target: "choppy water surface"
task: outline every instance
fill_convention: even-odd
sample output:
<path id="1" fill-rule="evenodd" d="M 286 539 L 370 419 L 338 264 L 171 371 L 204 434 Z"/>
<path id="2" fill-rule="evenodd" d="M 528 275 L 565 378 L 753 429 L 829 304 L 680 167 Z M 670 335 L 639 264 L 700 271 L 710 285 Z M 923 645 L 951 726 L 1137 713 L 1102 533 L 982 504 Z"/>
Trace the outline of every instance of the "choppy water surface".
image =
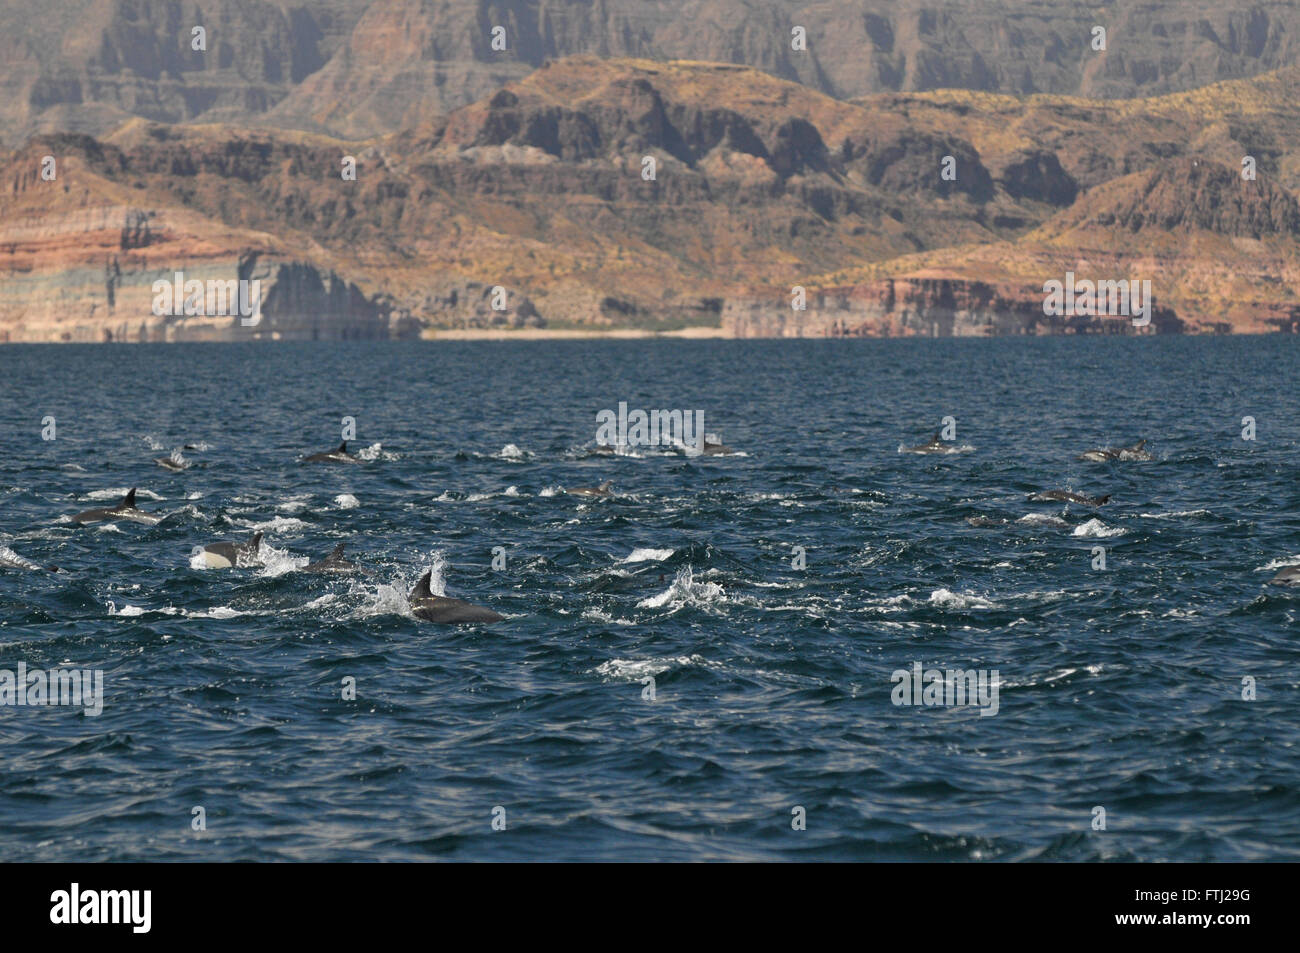
<path id="1" fill-rule="evenodd" d="M 1275 337 L 1229 339 L 66 346 L 0 348 L 0 417 L 4 438 L 0 540 L 15 555 L 70 571 L 54 575 L 0 569 L 0 668 L 76 665 L 104 670 L 105 710 L 0 707 L 0 841 L 9 859 L 587 859 L 1234 860 L 1300 858 L 1297 643 L 1300 590 L 1265 585 L 1280 566 L 1300 563 L 1300 340 Z M 692 459 L 659 450 L 617 459 L 591 454 L 597 410 L 629 407 L 697 409 L 738 455 Z M 999 708 L 894 706 L 891 673 L 914 665 L 999 671 Z M 506 622 L 448 629 L 414 619 L 405 595 L 426 568 L 449 593 L 498 610 Z M 194 546 L 265 531 L 264 566 L 223 572 L 192 566 Z M 66 516 L 113 501 L 132 485 L 161 524 L 75 527 Z M 342 417 L 355 417 L 361 466 L 304 466 L 300 456 L 337 445 Z M 333 578 L 298 571 L 341 541 L 369 573 Z M 1148 438 L 1152 462 L 1080 463 L 1080 451 Z M 898 452 L 925 441 L 949 414 L 964 452 L 934 457 Z M 1027 502 L 1028 494 L 1053 487 L 1114 496 L 1103 508 Z M 613 479 L 613 498 L 583 501 L 558 490 Z M 188 442 L 191 469 L 172 474 L 151 461 Z M 191 831 L 193 807 L 205 808 L 207 832 Z M 1242 417 L 1255 417 L 1258 439 L 1242 440 Z M 791 830 L 794 807 L 806 809 L 807 830 Z M 55 417 L 57 439 L 41 440 L 43 418 Z M 1255 678 L 1257 700 L 1242 701 L 1244 676 Z M 1106 808 L 1106 831 L 1091 830 L 1096 806 Z M 357 701 L 340 697 L 347 677 L 357 679 Z M 492 830 L 493 808 L 505 808 L 506 830 Z"/>

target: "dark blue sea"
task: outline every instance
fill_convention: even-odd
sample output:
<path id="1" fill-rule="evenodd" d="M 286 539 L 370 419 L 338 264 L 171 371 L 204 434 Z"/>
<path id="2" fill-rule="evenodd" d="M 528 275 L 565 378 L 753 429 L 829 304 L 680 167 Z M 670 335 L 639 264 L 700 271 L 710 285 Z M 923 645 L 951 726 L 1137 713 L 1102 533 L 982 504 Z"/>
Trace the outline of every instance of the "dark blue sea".
<path id="1" fill-rule="evenodd" d="M 881 341 L 677 341 L 26 346 L 0 347 L 0 553 L 65 572 L 0 569 L 0 669 L 78 667 L 103 671 L 103 713 L 72 706 L 0 706 L 0 847 L 6 860 L 562 860 L 1253 861 L 1300 860 L 1300 589 L 1267 584 L 1277 570 L 1300 560 L 1300 339 L 1272 336 Z M 733 455 L 690 456 L 662 447 L 612 457 L 593 453 L 597 413 L 625 401 L 631 409 L 699 409 Z M 895 671 L 997 671 L 998 706 L 895 704 Z M 406 594 L 427 569 L 434 588 L 500 612 L 504 622 L 445 627 L 414 618 Z M 260 564 L 226 571 L 198 567 L 194 547 L 264 532 Z M 70 514 L 113 504 L 130 487 L 161 523 L 72 524 Z M 339 444 L 343 417 L 355 418 L 357 465 L 304 464 L 301 457 Z M 300 571 L 342 541 L 359 571 L 334 577 Z M 1082 451 L 1145 440 L 1153 460 L 1083 462 Z M 1112 499 L 1100 507 L 1027 499 L 1054 487 Z M 899 452 L 930 437 L 951 416 L 947 455 Z M 609 480 L 612 496 L 583 499 L 562 490 Z M 188 443 L 180 473 L 153 462 Z"/>

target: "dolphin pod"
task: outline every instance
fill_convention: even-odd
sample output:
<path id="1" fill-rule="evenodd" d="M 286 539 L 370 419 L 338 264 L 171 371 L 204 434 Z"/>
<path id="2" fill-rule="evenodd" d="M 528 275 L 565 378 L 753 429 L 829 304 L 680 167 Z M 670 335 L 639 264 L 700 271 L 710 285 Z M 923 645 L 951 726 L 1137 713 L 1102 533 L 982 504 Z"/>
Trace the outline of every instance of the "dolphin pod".
<path id="1" fill-rule="evenodd" d="M 433 594 L 430 587 L 431 571 L 426 571 L 408 597 L 413 615 L 422 620 L 446 624 L 501 621 L 505 618 L 493 610 L 458 599 Z M 163 518 L 136 507 L 136 488 L 132 488 L 113 506 L 88 509 L 70 518 L 77 525 L 124 520 L 155 526 Z M 259 532 L 243 543 L 219 542 L 201 548 L 202 560 L 209 568 L 231 568 L 255 562 L 264 535 Z M 1078 459 L 1090 461 L 1153 460 L 1144 438 L 1131 445 L 1085 451 Z M 1109 503 L 1112 495 L 1090 496 L 1072 491 L 1055 489 L 1029 495 L 1031 502 L 1063 502 L 1096 507 Z M 344 557 L 345 543 L 339 543 L 326 557 L 307 564 L 301 571 L 311 573 L 353 572 L 358 566 Z M 0 545 L 0 569 L 61 572 L 59 566 L 39 566 Z M 302 462 L 362 463 L 361 459 L 347 451 L 347 440 L 334 449 L 306 456 Z M 956 449 L 942 440 L 938 431 L 925 443 L 900 449 L 917 454 L 952 453 Z M 582 497 L 611 497 L 612 479 L 595 486 L 574 487 L 563 492 Z M 1300 566 L 1286 566 L 1267 582 L 1271 584 L 1300 586 Z M 154 462 L 171 470 L 182 470 L 189 466 L 178 449 Z M 972 526 L 989 528 L 1013 525 L 1008 519 L 973 516 L 966 520 Z M 735 452 L 723 444 L 705 440 L 704 454 L 722 454 Z M 595 453 L 613 452 L 613 448 L 598 446 Z M 181 449 L 199 449 L 188 443 Z"/>

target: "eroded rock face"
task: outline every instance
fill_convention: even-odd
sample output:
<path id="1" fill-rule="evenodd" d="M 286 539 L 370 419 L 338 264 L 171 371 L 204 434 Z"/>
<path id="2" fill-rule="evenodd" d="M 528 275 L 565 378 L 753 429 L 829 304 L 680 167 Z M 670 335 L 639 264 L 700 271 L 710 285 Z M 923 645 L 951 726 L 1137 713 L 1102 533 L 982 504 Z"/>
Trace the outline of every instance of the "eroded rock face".
<path id="1" fill-rule="evenodd" d="M 1070 206 L 1080 193 L 1078 183 L 1064 170 L 1056 154 L 1042 150 L 1019 150 L 995 158 L 990 171 L 993 181 L 1013 197 L 1041 202 L 1060 207 Z"/>
<path id="2" fill-rule="evenodd" d="M 933 337 L 1087 333 L 1092 334 L 1179 333 L 1185 325 L 1172 310 L 1156 305 L 1152 310 L 1150 324 L 1139 328 L 1127 317 L 1052 316 L 1044 313 L 1042 291 L 1031 288 L 1005 288 L 981 282 L 938 278 L 882 279 L 866 285 L 818 290 L 808 295 L 805 311 L 793 311 L 789 298 L 730 298 L 723 308 L 723 324 L 735 337 L 885 337 L 914 336 Z"/>
<path id="3" fill-rule="evenodd" d="M 1105 23 L 1116 41 L 1102 57 L 1088 46 L 1097 15 L 1084 5 L 1023 0 L 989 0 L 977 3 L 910 0 L 829 0 L 811 5 L 799 0 L 600 0 L 321 0 L 290 6 L 260 0 L 221 5 L 152 0 L 63 0 L 53 18 L 47 0 L 0 0 L 0 141 L 15 146 L 38 132 L 61 128 L 101 135 L 133 116 L 161 122 L 222 121 L 244 124 L 269 116 L 280 126 L 361 138 L 393 132 L 483 98 L 550 60 L 581 54 L 743 64 L 843 99 L 883 92 L 953 88 L 1017 94 L 1056 93 L 1108 98 L 1161 94 L 1265 72 L 1296 62 L 1300 7 L 1254 0 L 1184 0 L 1176 5 L 1123 0 L 1108 6 Z M 200 23 L 207 31 L 207 51 L 192 50 L 192 28 Z M 791 49 L 793 24 L 806 28 L 807 50 Z M 490 26 L 504 27 L 507 49 L 491 47 Z"/>
<path id="4" fill-rule="evenodd" d="M 1239 171 L 1206 159 L 1182 158 L 1159 163 L 1136 178 L 1129 187 L 1098 190 L 1093 200 L 1059 221 L 1063 227 L 1112 227 L 1135 233 L 1147 229 L 1176 232 L 1198 229 L 1229 237 L 1258 239 L 1273 236 L 1300 236 L 1300 202 L 1269 179 L 1244 180 Z"/>

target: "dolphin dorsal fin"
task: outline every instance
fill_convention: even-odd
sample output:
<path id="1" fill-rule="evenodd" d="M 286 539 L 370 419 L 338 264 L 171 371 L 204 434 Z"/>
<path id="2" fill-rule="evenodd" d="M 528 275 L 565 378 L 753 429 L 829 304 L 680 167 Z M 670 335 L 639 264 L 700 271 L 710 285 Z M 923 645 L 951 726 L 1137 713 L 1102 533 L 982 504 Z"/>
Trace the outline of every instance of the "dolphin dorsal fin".
<path id="1" fill-rule="evenodd" d="M 263 532 L 259 531 L 253 535 L 250 541 L 250 547 L 255 551 L 260 548 L 263 537 Z"/>
<path id="2" fill-rule="evenodd" d="M 598 488 L 602 491 L 608 491 L 612 486 L 612 480 L 608 480 L 601 483 Z"/>
<path id="3" fill-rule="evenodd" d="M 432 594 L 430 588 L 431 570 L 425 572 L 410 594 L 409 599 L 414 600 L 431 598 Z"/>
<path id="4" fill-rule="evenodd" d="M 135 504 L 136 488 L 131 488 L 124 497 L 120 505 L 121 508 L 134 508 Z"/>
<path id="5" fill-rule="evenodd" d="M 1140 450 L 1144 448 L 1147 439 L 1139 440 L 1135 446 L 1135 449 Z"/>
<path id="6" fill-rule="evenodd" d="M 345 543 L 339 543 L 334 549 L 330 555 L 335 558 L 342 558 L 344 553 Z"/>
<path id="7" fill-rule="evenodd" d="M 338 447 L 335 452 L 342 453 L 347 453 L 347 441 L 342 441 Z"/>

